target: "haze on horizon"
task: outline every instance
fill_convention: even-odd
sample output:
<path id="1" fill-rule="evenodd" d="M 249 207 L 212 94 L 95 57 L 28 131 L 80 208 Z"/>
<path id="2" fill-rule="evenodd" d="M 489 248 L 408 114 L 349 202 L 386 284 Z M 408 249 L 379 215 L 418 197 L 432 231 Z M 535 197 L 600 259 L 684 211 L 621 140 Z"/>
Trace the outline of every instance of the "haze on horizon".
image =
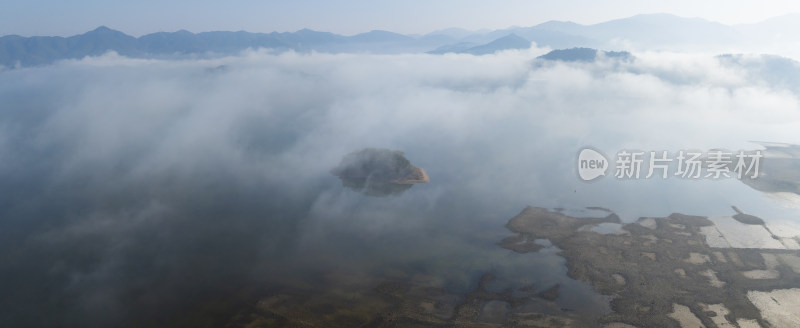
<path id="1" fill-rule="evenodd" d="M 0 13 L 0 35 L 15 34 L 25 36 L 42 35 L 65 36 L 79 34 L 103 25 L 137 36 L 162 31 L 170 32 L 184 29 L 194 32 L 221 30 L 233 31 L 242 30 L 253 32 L 294 31 L 305 28 L 350 35 L 377 29 L 407 34 L 419 34 L 455 27 L 473 30 L 506 28 L 512 26 L 530 26 L 552 20 L 570 21 L 582 24 L 591 24 L 648 13 L 666 13 L 686 17 L 696 17 L 731 25 L 753 23 L 777 16 L 800 12 L 800 3 L 774 0 L 762 1 L 706 1 L 699 5 L 696 1 L 683 0 L 670 2 L 615 0 L 600 3 L 587 0 L 548 2 L 525 0 L 506 0 L 487 2 L 472 0 L 445 0 L 432 3 L 418 0 L 407 1 L 375 2 L 347 0 L 334 3 L 316 0 L 306 0 L 289 2 L 242 0 L 224 5 L 208 1 L 174 1 L 166 3 L 149 0 L 134 2 L 115 3 L 84 0 L 65 2 L 50 0 L 27 1 L 11 0 Z"/>

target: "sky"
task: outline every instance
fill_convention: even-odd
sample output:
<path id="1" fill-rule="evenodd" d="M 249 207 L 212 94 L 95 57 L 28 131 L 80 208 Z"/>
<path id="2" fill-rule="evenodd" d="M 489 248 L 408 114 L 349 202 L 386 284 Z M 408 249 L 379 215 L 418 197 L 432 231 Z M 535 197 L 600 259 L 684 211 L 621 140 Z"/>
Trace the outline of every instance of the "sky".
<path id="1" fill-rule="evenodd" d="M 457 27 L 474 30 L 505 28 L 511 26 L 529 26 L 551 20 L 561 20 L 590 24 L 647 13 L 668 13 L 686 17 L 698 17 L 727 24 L 753 23 L 772 17 L 800 11 L 800 2 L 775 0 L 755 1 L 730 1 L 716 0 L 699 2 L 691 0 L 663 1 L 640 1 L 618 0 L 601 1 L 583 0 L 559 1 L 525 0 L 498 0 L 494 1 L 460 0 L 425 1 L 421 0 L 385 1 L 347 0 L 334 2 L 318 0 L 279 1 L 240 0 L 223 2 L 204 0 L 191 1 L 183 0 L 166 2 L 153 0 L 127 1 L 76 0 L 72 1 L 44 0 L 5 0 L 0 13 L 0 35 L 53 35 L 68 36 L 82 33 L 103 25 L 137 36 L 155 32 L 185 29 L 194 32 L 218 30 L 244 30 L 252 32 L 291 31 L 307 28 L 349 35 L 379 29 L 408 34 L 421 34 L 444 28 Z"/>

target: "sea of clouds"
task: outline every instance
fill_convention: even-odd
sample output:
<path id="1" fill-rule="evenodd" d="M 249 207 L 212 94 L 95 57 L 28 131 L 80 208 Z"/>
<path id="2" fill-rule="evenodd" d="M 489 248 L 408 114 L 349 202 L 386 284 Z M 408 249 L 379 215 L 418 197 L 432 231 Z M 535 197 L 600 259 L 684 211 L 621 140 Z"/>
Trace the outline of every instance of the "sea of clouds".
<path id="1" fill-rule="evenodd" d="M 727 215 L 727 205 L 763 206 L 761 196 L 736 181 L 617 181 L 609 176 L 593 184 L 578 181 L 574 159 L 581 147 L 590 146 L 610 154 L 623 149 L 678 151 L 682 149 L 760 149 L 752 140 L 798 143 L 800 123 L 799 87 L 790 77 L 800 71 L 796 64 L 775 72 L 761 55 L 743 55 L 733 62 L 705 53 L 638 52 L 631 61 L 600 58 L 594 62 L 560 62 L 535 59 L 549 50 L 535 48 L 486 56 L 409 54 L 397 55 L 245 52 L 237 56 L 198 60 L 146 60 L 121 57 L 113 53 L 41 67 L 0 70 L 0 291 L 0 322 L 42 326 L 80 326 L 193 324 L 191 316 L 210 311 L 197 309 L 208 300 L 238 299 L 243 291 L 297 268 L 322 268 L 343 261 L 353 249 L 446 227 L 465 237 L 478 227 L 502 225 L 527 205 L 551 207 L 606 206 L 631 222 L 641 215 L 661 216 L 674 212 L 703 215 Z M 343 188 L 329 172 L 345 154 L 366 147 L 401 149 L 413 164 L 425 168 L 432 180 L 397 197 L 371 198 Z M 224 305 L 209 312 L 222 316 L 233 310 Z M 464 241 L 449 241 L 443 245 L 462 246 Z"/>

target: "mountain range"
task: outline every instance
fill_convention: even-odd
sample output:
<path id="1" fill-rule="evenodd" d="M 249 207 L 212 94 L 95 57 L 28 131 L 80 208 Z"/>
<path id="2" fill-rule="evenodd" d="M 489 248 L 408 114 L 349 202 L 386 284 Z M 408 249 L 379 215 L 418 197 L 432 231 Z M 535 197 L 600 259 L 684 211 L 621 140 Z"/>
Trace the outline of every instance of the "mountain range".
<path id="1" fill-rule="evenodd" d="M 515 27 L 497 30 L 472 31 L 455 28 L 437 31 L 423 35 L 407 35 L 377 30 L 351 36 L 305 29 L 294 32 L 257 33 L 220 31 L 196 33 L 183 30 L 148 34 L 137 38 L 104 26 L 83 34 L 67 37 L 41 36 L 26 37 L 11 35 L 0 37 L 0 66 L 19 67 L 45 65 L 61 59 L 73 59 L 99 55 L 113 50 L 123 56 L 142 58 L 172 58 L 184 56 L 212 56 L 233 54 L 249 48 L 264 48 L 279 52 L 284 51 L 341 53 L 345 52 L 392 53 L 416 53 L 425 52 L 433 54 L 460 53 L 483 55 L 509 49 L 522 49 L 530 47 L 531 43 L 552 48 L 592 47 L 610 49 L 705 49 L 739 45 L 756 46 L 779 43 L 785 44 L 800 43 L 800 34 L 794 33 L 800 26 L 800 14 L 791 14 L 773 18 L 754 24 L 726 25 L 697 18 L 687 18 L 666 14 L 646 14 L 590 25 L 559 21 L 550 21 L 530 27 Z"/>

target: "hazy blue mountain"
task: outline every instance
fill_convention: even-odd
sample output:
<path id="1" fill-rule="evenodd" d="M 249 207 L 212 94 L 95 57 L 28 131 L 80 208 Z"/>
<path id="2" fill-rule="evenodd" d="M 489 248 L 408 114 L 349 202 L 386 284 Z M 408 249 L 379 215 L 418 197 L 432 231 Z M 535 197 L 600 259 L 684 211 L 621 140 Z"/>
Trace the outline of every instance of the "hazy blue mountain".
<path id="1" fill-rule="evenodd" d="M 743 24 L 732 26 L 746 39 L 748 43 L 753 43 L 757 44 L 768 43 L 800 42 L 800 36 L 796 31 L 800 30 L 800 14 L 794 13 L 771 18 L 754 24 Z"/>
<path id="2" fill-rule="evenodd" d="M 352 42 L 410 42 L 415 40 L 414 38 L 404 35 L 387 31 L 379 30 L 374 30 L 369 32 L 355 35 L 348 39 Z"/>
<path id="3" fill-rule="evenodd" d="M 470 42 L 459 42 L 459 43 L 444 45 L 426 53 L 433 54 L 458 53 L 462 53 L 469 49 L 478 46 L 474 43 Z"/>
<path id="4" fill-rule="evenodd" d="M 668 14 L 647 14 L 590 25 L 583 25 L 572 22 L 550 21 L 530 27 L 515 27 L 484 33 L 475 33 L 461 38 L 458 42 L 468 42 L 480 44 L 489 42 L 503 36 L 513 33 L 535 43 L 539 46 L 545 46 L 555 48 L 588 47 L 604 47 L 613 46 L 617 43 L 622 42 L 648 48 L 656 47 L 693 46 L 702 46 L 732 44 L 742 41 L 740 31 L 733 27 L 696 18 L 685 18 Z M 792 22 L 792 19 L 785 19 L 786 23 Z"/>
<path id="5" fill-rule="evenodd" d="M 207 32 L 196 34 L 183 30 L 171 33 L 162 32 L 145 35 L 138 39 L 138 48 L 141 53 L 152 55 L 164 55 L 181 54 L 204 53 L 209 52 L 223 54 L 235 53 L 244 49 L 261 47 L 265 48 L 282 49 L 290 48 L 288 44 L 273 36 L 258 33 L 238 32 Z"/>
<path id="6" fill-rule="evenodd" d="M 542 28 L 539 25 L 531 27 L 514 27 L 481 34 L 474 34 L 461 39 L 460 42 L 471 42 L 479 44 L 487 43 L 510 34 L 515 34 L 528 40 L 534 42 L 539 46 L 547 46 L 553 48 L 561 48 L 583 46 L 594 46 L 598 44 L 598 41 L 585 36 L 580 33 L 572 33 L 554 29 Z M 582 25 L 574 24 L 580 26 Z"/>
<path id="7" fill-rule="evenodd" d="M 546 46 L 552 48 L 562 48 L 582 46 L 595 46 L 599 44 L 598 41 L 585 36 L 568 33 L 537 28 L 521 28 L 514 31 L 514 33 L 526 39 L 536 43 L 538 46 L 542 47 Z"/>
<path id="8" fill-rule="evenodd" d="M 185 30 L 181 30 L 173 33 L 163 32 L 155 33 L 143 36 L 138 40 L 142 50 L 149 53 L 160 52 L 169 52 L 180 53 L 195 52 L 203 50 L 204 46 L 201 40 L 194 34 Z"/>
<path id="9" fill-rule="evenodd" d="M 571 22 L 551 21 L 534 26 L 531 30 L 544 30 L 561 33 L 599 42 L 624 41 L 643 46 L 652 47 L 658 47 L 678 45 L 694 45 L 727 44 L 741 41 L 741 33 L 733 27 L 697 18 L 686 18 L 668 14 L 644 14 L 591 25 L 583 25 Z M 590 45 L 588 42 L 583 45 Z"/>
<path id="10" fill-rule="evenodd" d="M 26 38 L 15 35 L 0 37 L 0 65 L 11 67 L 16 65 L 27 66 L 46 64 L 51 62 L 53 58 L 64 56 L 68 50 L 66 39 L 59 37 L 34 37 Z"/>
<path id="11" fill-rule="evenodd" d="M 123 55 L 130 56 L 137 56 L 140 52 L 137 46 L 137 39 L 121 32 L 112 30 L 102 25 L 94 30 L 83 34 L 70 37 L 31 37 L 27 38 L 13 35 L 0 37 L 0 65 L 11 67 L 18 65 L 26 66 L 47 64 L 57 59 L 78 58 L 102 54 L 110 50 L 114 50 Z"/>
<path id="12" fill-rule="evenodd" d="M 434 54 L 457 53 L 488 54 L 501 50 L 527 48 L 530 42 L 556 49 L 573 48 L 611 48 L 676 49 L 745 45 L 777 44 L 782 45 L 800 41 L 800 34 L 792 33 L 800 28 L 800 13 L 772 18 L 759 23 L 731 26 L 696 18 L 685 18 L 667 14 L 646 14 L 590 25 L 583 25 L 571 22 L 551 21 L 529 27 L 515 27 L 491 31 L 470 31 L 456 28 L 440 30 L 420 36 L 412 36 L 377 30 L 351 36 L 344 36 L 328 32 L 305 29 L 294 32 L 253 33 L 242 31 L 235 32 L 221 31 L 194 33 L 187 31 L 153 33 L 136 38 L 103 26 L 83 34 L 67 37 L 49 37 L 45 36 L 25 37 L 11 35 L 0 37 L 0 65 L 8 67 L 42 65 L 61 59 L 70 59 L 99 55 L 109 51 L 132 57 L 170 57 L 188 55 L 219 55 L 234 54 L 249 48 L 268 48 L 276 51 L 323 52 L 419 53 L 426 52 Z"/>
<path id="13" fill-rule="evenodd" d="M 452 42 L 451 38 L 444 36 L 440 39 L 415 37 L 382 30 L 374 30 L 369 32 L 347 37 L 346 41 L 340 43 L 335 47 L 327 49 L 330 51 L 337 52 L 357 52 L 386 53 L 421 52 L 440 45 L 444 43 Z"/>
<path id="14" fill-rule="evenodd" d="M 599 56 L 603 56 L 607 58 L 613 58 L 625 60 L 633 59 L 633 56 L 629 53 L 624 51 L 620 52 L 612 51 L 605 51 L 589 48 L 572 48 L 568 49 L 554 50 L 544 55 L 537 57 L 538 58 L 547 60 L 571 62 L 594 62 Z"/>
<path id="15" fill-rule="evenodd" d="M 567 21 L 568 22 L 560 21 L 549 21 L 537 25 L 531 28 L 543 30 L 551 31 L 574 35 L 587 35 L 589 34 L 588 30 L 591 29 L 587 26 Z"/>
<path id="16" fill-rule="evenodd" d="M 531 47 L 531 41 L 530 41 L 515 34 L 510 34 L 500 38 L 486 44 L 470 48 L 461 52 L 476 55 L 481 55 L 492 54 L 499 51 L 514 49 L 527 49 Z"/>
<path id="17" fill-rule="evenodd" d="M 110 29 L 104 25 L 94 30 L 83 34 L 67 38 L 67 44 L 69 48 L 69 52 L 74 56 L 99 55 L 111 49 L 113 49 L 123 55 L 135 55 L 138 51 L 136 43 L 137 39 L 121 32 Z"/>
<path id="18" fill-rule="evenodd" d="M 789 90 L 800 93 L 800 63 L 792 59 L 774 55 L 751 55 L 747 56 L 739 54 L 728 54 L 717 56 L 717 59 L 724 65 L 743 69 L 752 80 L 760 80 L 772 86 L 789 89 Z"/>
<path id="19" fill-rule="evenodd" d="M 480 34 L 482 33 L 459 28 L 449 28 L 445 29 L 439 30 L 426 34 L 426 36 L 445 36 L 454 39 L 462 39 L 475 34 Z"/>
<path id="20" fill-rule="evenodd" d="M 27 66 L 47 64 L 59 59 L 72 59 L 100 55 L 109 51 L 114 51 L 124 56 L 137 57 L 157 57 L 166 55 L 204 53 L 209 52 L 223 54 L 233 53 L 249 48 L 263 47 L 267 48 L 288 49 L 290 45 L 282 41 L 276 36 L 258 33 L 238 32 L 209 32 L 196 34 L 183 30 L 171 33 L 163 32 L 150 34 L 136 38 L 103 26 L 87 33 L 66 38 L 58 37 L 33 37 L 5 36 L 0 38 L 0 65 L 11 67 L 18 65 Z M 301 35 L 293 39 L 296 47 L 302 39 Z"/>
<path id="21" fill-rule="evenodd" d="M 725 44 L 737 41 L 740 35 L 733 27 L 697 18 L 685 18 L 669 14 L 645 14 L 592 25 L 586 31 L 585 37 L 602 40 L 611 40 L 615 38 L 621 38 L 635 42 L 642 45 L 657 46 L 680 44 Z"/>
<path id="22" fill-rule="evenodd" d="M 461 42 L 442 46 L 427 53 L 434 54 L 457 53 L 464 53 L 476 55 L 481 55 L 492 54 L 499 51 L 514 49 L 527 49 L 531 47 L 531 43 L 530 41 L 515 34 L 508 34 L 485 44 L 477 45 L 471 42 Z"/>
<path id="23" fill-rule="evenodd" d="M 458 39 L 447 35 L 441 34 L 425 34 L 427 35 L 418 36 L 415 43 L 422 45 L 426 45 L 430 48 L 431 47 L 436 47 L 450 44 L 454 43 L 458 41 Z"/>
<path id="24" fill-rule="evenodd" d="M 100 27 L 87 33 L 67 38 L 59 37 L 22 37 L 13 35 L 0 37 L 0 65 L 11 67 L 18 65 L 27 66 L 48 64 L 61 59 L 71 59 L 99 55 L 111 51 L 130 57 L 160 57 L 193 54 L 214 54 L 218 55 L 233 54 L 249 48 L 266 48 L 280 51 L 284 50 L 334 52 L 354 52 L 365 51 L 379 53 L 422 52 L 456 41 L 446 35 L 413 37 L 386 31 L 373 31 L 352 36 L 344 36 L 332 33 L 305 29 L 294 32 L 253 33 L 242 31 L 233 32 L 221 31 L 194 33 L 183 30 L 175 32 L 158 32 L 136 38 L 105 27 Z"/>
<path id="25" fill-rule="evenodd" d="M 342 52 L 372 50 L 379 52 L 383 49 L 392 49 L 399 52 L 398 46 L 419 52 L 453 41 L 449 38 L 437 41 L 428 39 L 418 41 L 412 37 L 385 31 L 374 31 L 349 37 L 336 34 L 305 29 L 294 32 L 253 33 L 242 31 L 235 32 L 221 31 L 194 33 L 183 30 L 175 32 L 158 32 L 136 38 L 105 27 L 100 27 L 87 33 L 67 38 L 59 37 L 22 37 L 13 35 L 0 37 L 0 64 L 11 68 L 18 64 L 24 66 L 48 64 L 56 60 L 77 58 L 100 55 L 109 51 L 115 51 L 122 55 L 134 57 L 156 57 L 202 53 L 231 54 L 250 48 L 267 48 L 281 50 Z"/>
<path id="26" fill-rule="evenodd" d="M 267 35 L 287 45 L 289 48 L 301 51 L 324 50 L 333 45 L 346 41 L 347 37 L 328 32 L 323 32 L 307 29 L 303 29 L 295 32 L 274 32 Z"/>

